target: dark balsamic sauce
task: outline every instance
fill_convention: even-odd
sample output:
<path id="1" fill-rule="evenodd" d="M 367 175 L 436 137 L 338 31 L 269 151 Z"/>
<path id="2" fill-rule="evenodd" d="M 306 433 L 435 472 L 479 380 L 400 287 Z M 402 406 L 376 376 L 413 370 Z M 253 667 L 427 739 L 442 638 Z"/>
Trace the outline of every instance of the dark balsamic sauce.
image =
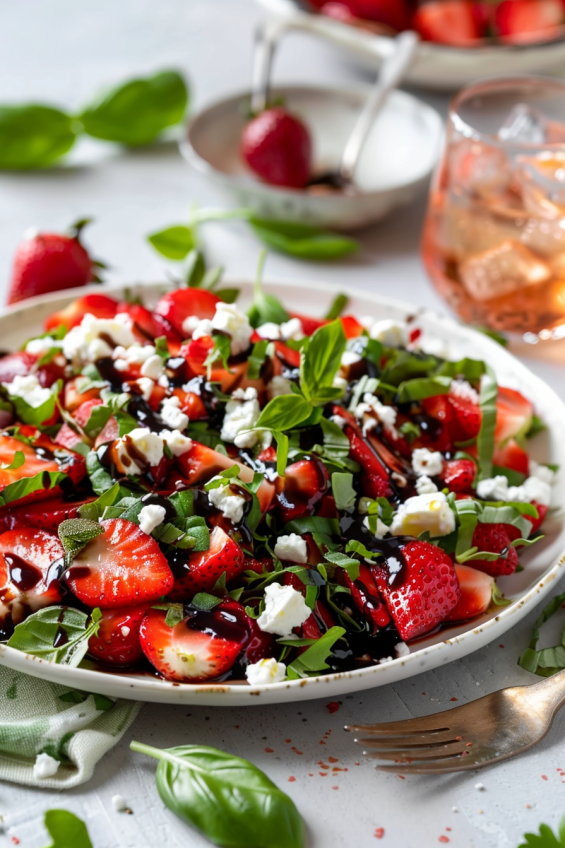
<path id="1" fill-rule="evenodd" d="M 386 561 L 386 567 L 389 571 L 389 585 L 397 587 L 403 583 L 406 575 L 406 563 L 402 551 L 402 547 L 412 540 L 412 537 L 402 536 L 395 536 L 384 539 L 377 539 L 364 525 L 360 516 L 342 516 L 340 520 L 340 527 L 343 539 L 345 543 L 350 539 L 354 539 L 360 542 L 371 552 L 382 554 Z"/>
<path id="2" fill-rule="evenodd" d="M 153 432 L 160 432 L 164 429 L 167 429 L 167 426 L 159 414 L 154 411 L 142 396 L 136 394 L 129 402 L 127 408 L 128 413 L 137 420 L 141 427 L 147 427 Z"/>
<path id="3" fill-rule="evenodd" d="M 174 387 L 180 387 L 187 382 L 188 376 L 188 366 L 186 360 L 181 356 L 169 358 L 165 364 L 165 372 L 170 384 Z"/>
<path id="4" fill-rule="evenodd" d="M 254 459 L 250 453 L 244 449 L 239 451 L 239 456 L 243 462 L 255 471 L 263 474 L 268 481 L 273 482 L 279 477 L 276 469 L 277 465 L 276 461 L 263 461 L 258 459 Z"/>
<path id="5" fill-rule="evenodd" d="M 24 560 L 14 553 L 5 553 L 4 559 L 8 567 L 11 582 L 22 592 L 28 591 L 34 588 L 43 578 L 43 571 L 35 565 Z"/>
<path id="6" fill-rule="evenodd" d="M 112 357 L 103 357 L 96 360 L 96 367 L 102 378 L 104 380 L 109 383 L 110 387 L 113 392 L 121 392 L 123 388 L 123 376 L 115 367 L 115 363 Z"/>

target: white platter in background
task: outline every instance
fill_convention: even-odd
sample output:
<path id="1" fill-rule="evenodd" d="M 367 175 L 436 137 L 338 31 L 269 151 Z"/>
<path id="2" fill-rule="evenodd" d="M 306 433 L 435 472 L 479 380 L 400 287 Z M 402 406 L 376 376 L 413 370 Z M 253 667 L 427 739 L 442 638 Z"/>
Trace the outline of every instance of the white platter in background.
<path id="1" fill-rule="evenodd" d="M 55 665 L 0 644 L 0 663 L 14 670 L 65 685 L 110 696 L 150 702 L 220 706 L 272 704 L 341 695 L 393 683 L 458 659 L 499 638 L 538 604 L 554 587 L 565 566 L 565 525 L 562 515 L 558 514 L 544 526 L 545 540 L 520 554 L 524 571 L 498 581 L 512 603 L 478 619 L 419 640 L 409 655 L 378 666 L 306 679 L 256 687 L 244 683 L 178 684 L 135 673 L 123 674 Z M 532 441 L 532 454 L 538 461 L 551 461 L 565 468 L 565 405 L 553 390 L 498 344 L 482 334 L 462 326 L 449 318 L 378 295 L 358 290 L 349 290 L 349 311 L 354 314 L 401 319 L 416 315 L 414 323 L 423 333 L 445 341 L 451 359 L 466 356 L 485 359 L 493 366 L 501 384 L 520 389 L 532 402 L 548 428 Z M 77 296 L 77 290 L 34 299 L 5 311 L 0 317 L 0 333 L 3 349 L 16 349 L 28 338 L 41 329 L 44 320 L 51 312 L 63 307 Z M 314 315 L 323 315 L 336 294 L 336 289 L 324 284 L 305 281 L 279 281 L 265 284 L 265 288 L 298 311 Z M 128 286 L 130 293 L 140 294 L 149 305 L 155 302 L 165 287 L 162 283 Z M 554 489 L 554 505 L 565 504 L 565 474 L 559 474 Z M 240 304 L 250 303 L 253 284 L 230 280 L 230 284 L 241 288 Z M 123 286 L 104 286 L 104 292 L 119 297 L 123 294 Z"/>

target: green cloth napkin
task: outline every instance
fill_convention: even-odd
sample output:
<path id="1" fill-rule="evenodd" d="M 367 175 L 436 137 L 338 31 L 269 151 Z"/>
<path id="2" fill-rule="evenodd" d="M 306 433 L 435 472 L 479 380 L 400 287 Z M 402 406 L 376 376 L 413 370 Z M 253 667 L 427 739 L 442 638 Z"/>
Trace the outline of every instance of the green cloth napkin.
<path id="1" fill-rule="evenodd" d="M 138 714 L 141 704 L 132 701 L 111 699 L 74 690 L 19 673 L 0 666 L 0 779 L 30 786 L 54 789 L 67 789 L 83 783 L 90 779 L 97 763 L 121 738 Z M 54 776 L 39 777 L 34 767 L 38 755 L 44 753 L 61 762 Z"/>

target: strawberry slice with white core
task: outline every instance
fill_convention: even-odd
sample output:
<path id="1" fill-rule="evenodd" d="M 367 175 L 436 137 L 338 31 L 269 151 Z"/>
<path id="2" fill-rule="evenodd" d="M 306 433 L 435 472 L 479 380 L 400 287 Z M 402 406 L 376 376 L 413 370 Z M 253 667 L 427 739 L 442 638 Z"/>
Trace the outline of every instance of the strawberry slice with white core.
<path id="1" fill-rule="evenodd" d="M 84 603 L 90 607 L 107 608 L 153 602 L 168 593 L 173 586 L 174 578 L 166 559 L 155 540 L 144 532 L 135 524 L 123 519 L 111 519 L 101 523 L 105 532 L 92 540 L 75 556 L 72 564 L 65 574 L 67 584 L 72 592 Z"/>
<path id="2" fill-rule="evenodd" d="M 142 620 L 148 608 L 144 605 L 135 607 L 119 607 L 103 610 L 99 626 L 98 633 L 90 638 L 88 651 L 89 655 L 103 664 L 120 668 L 129 667 L 137 664 L 142 660 L 143 656 L 139 639 L 139 631 Z"/>
<path id="3" fill-rule="evenodd" d="M 455 570 L 459 584 L 460 596 L 456 605 L 445 617 L 445 621 L 464 621 L 478 616 L 486 612 L 490 605 L 493 597 L 493 590 L 496 584 L 493 577 L 474 568 L 461 564 L 455 564 Z"/>
<path id="4" fill-rule="evenodd" d="M 199 682 L 219 677 L 229 671 L 248 639 L 248 632 L 237 620 L 234 614 L 220 605 L 209 612 L 193 611 L 172 627 L 166 623 L 167 610 L 150 609 L 141 624 L 140 639 L 142 650 L 149 661 L 166 679 L 181 682 Z"/>
<path id="5" fill-rule="evenodd" d="M 496 444 L 503 444 L 510 439 L 525 436 L 531 426 L 533 415 L 533 405 L 519 392 L 499 385 L 497 401 L 497 411 L 495 435 Z"/>
<path id="6" fill-rule="evenodd" d="M 57 573 L 51 570 L 52 565 L 63 558 L 64 550 L 57 536 L 51 533 L 33 528 L 24 528 L 8 531 L 0 535 L 0 621 L 16 625 L 30 614 L 42 608 L 56 604 L 61 600 L 62 595 Z"/>

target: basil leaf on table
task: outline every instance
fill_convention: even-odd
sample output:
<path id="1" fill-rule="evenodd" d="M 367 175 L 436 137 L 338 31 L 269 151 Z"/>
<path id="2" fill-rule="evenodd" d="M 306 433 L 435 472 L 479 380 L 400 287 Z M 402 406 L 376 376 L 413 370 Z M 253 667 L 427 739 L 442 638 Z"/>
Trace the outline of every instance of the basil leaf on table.
<path id="1" fill-rule="evenodd" d="M 54 663 L 75 666 L 79 664 L 87 652 L 89 639 L 98 632 L 101 613 L 99 609 L 93 610 L 91 616 L 69 607 L 53 606 L 32 614 L 23 622 L 15 627 L 14 632 L 7 643 L 8 646 Z"/>
<path id="2" fill-rule="evenodd" d="M 146 236 L 149 242 L 160 254 L 172 260 L 180 261 L 185 259 L 189 254 L 193 253 L 195 257 L 193 266 L 191 265 L 189 269 L 188 286 L 197 286 L 192 280 L 199 280 L 198 286 L 205 272 L 195 258 L 201 255 L 195 252 L 195 236 L 192 228 L 184 225 L 175 225 Z"/>
<path id="3" fill-rule="evenodd" d="M 253 215 L 247 220 L 255 234 L 262 242 L 275 251 L 291 255 L 297 258 L 309 260 L 331 260 L 343 257 L 358 250 L 360 244 L 351 238 L 328 232 L 306 225 L 296 223 L 264 219 Z"/>
<path id="4" fill-rule="evenodd" d="M 261 771 L 249 761 L 214 748 L 195 745 L 190 745 L 161 750 L 133 741 L 130 746 L 132 750 L 159 759 L 156 778 L 158 792 L 164 804 L 180 818 L 198 830 L 216 845 L 226 848 L 249 848 L 263 846 L 270 848 L 304 848 L 305 838 L 303 822 L 292 800 L 284 793 Z"/>
<path id="5" fill-rule="evenodd" d="M 93 848 L 86 825 L 82 820 L 72 813 L 66 810 L 60 809 L 51 809 L 46 812 L 44 818 L 44 824 L 53 842 L 48 848 Z"/>
<path id="6" fill-rule="evenodd" d="M 27 104 L 23 105 L 0 105 L 0 169 L 28 169 L 43 168 L 52 164 L 69 151 L 75 142 L 76 134 L 73 118 L 58 109 L 43 105 Z"/>
<path id="7" fill-rule="evenodd" d="M 535 622 L 531 640 L 528 648 L 524 650 L 519 660 L 519 665 L 526 670 L 544 677 L 548 677 L 565 668 L 565 627 L 562 634 L 560 645 L 538 650 L 538 644 L 540 637 L 540 631 L 543 624 L 557 612 L 565 602 L 565 591 L 551 600 L 542 611 Z"/>
<path id="8" fill-rule="evenodd" d="M 164 71 L 147 78 L 134 79 L 110 90 L 85 109 L 79 117 L 86 133 L 100 139 L 117 142 L 129 146 L 139 146 L 151 143 L 167 128 L 176 124 L 182 120 L 188 104 L 188 91 L 183 78 L 175 71 Z"/>

